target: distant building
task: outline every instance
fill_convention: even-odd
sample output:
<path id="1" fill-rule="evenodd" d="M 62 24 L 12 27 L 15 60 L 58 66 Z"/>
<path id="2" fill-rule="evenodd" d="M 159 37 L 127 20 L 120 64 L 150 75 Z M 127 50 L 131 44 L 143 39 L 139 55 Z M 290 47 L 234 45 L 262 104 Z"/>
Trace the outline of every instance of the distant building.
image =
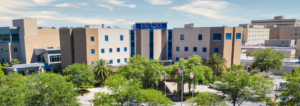
<path id="1" fill-rule="evenodd" d="M 0 45 L 1 51 L 0 52 L 1 63 L 9 63 L 12 59 L 16 58 L 20 60 L 22 64 L 18 65 L 14 65 L 7 70 L 11 71 L 17 71 L 23 74 L 26 74 L 34 72 L 38 70 L 59 71 L 54 67 L 60 63 L 60 51 L 59 34 L 59 30 L 42 27 L 37 28 L 37 20 L 33 19 L 17 19 L 12 21 L 13 23 L 13 27 L 0 27 Z"/>
<path id="2" fill-rule="evenodd" d="M 285 47 L 292 47 L 297 46 L 295 44 L 295 40 L 291 39 L 271 39 L 269 40 L 265 40 L 265 45 L 268 46 Z"/>
<path id="3" fill-rule="evenodd" d="M 244 24 L 240 24 L 239 27 L 243 27 L 243 32 L 242 36 L 243 34 L 242 44 L 245 45 L 249 46 L 252 45 L 263 45 L 265 44 L 265 40 L 269 40 L 269 33 L 270 29 L 266 28 L 266 25 L 260 25 Z"/>

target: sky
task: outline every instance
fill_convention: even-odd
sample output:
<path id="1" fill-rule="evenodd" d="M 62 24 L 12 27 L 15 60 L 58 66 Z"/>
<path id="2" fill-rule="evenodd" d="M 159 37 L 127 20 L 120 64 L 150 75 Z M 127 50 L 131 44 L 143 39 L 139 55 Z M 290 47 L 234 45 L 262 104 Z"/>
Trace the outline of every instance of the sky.
<path id="1" fill-rule="evenodd" d="M 203 27 L 228 26 L 237 26 L 240 24 L 251 23 L 251 20 L 271 19 L 275 16 L 283 15 L 287 18 L 300 18 L 300 13 L 296 12 L 299 8 L 300 0 L 225 0 L 0 0 L 0 27 L 8 26 L 12 26 L 12 20 L 15 19 L 29 18 L 38 20 L 38 26 L 49 27 L 82 27 L 85 25 L 99 25 L 104 24 L 113 27 L 117 26 L 123 28 L 129 28 L 136 22 L 168 22 L 168 29 L 184 27 L 184 24 L 193 23 L 195 27 Z"/>

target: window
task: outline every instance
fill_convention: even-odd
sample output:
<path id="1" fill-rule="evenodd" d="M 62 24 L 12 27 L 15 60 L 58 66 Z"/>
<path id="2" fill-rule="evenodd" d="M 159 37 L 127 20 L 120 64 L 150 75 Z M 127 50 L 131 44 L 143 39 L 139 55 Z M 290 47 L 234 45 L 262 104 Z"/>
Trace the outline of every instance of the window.
<path id="1" fill-rule="evenodd" d="M 3 52 L 3 48 L 1 46 L 1 52 Z"/>
<path id="2" fill-rule="evenodd" d="M 282 43 L 284 43 L 283 41 Z"/>
<path id="3" fill-rule="evenodd" d="M 12 40 L 13 41 L 19 41 L 19 34 L 11 34 Z"/>
<path id="4" fill-rule="evenodd" d="M 181 40 L 184 40 L 184 36 L 183 33 L 180 37 Z"/>
<path id="5" fill-rule="evenodd" d="M 117 48 L 117 52 L 120 52 L 120 48 Z"/>
<path id="6" fill-rule="evenodd" d="M 206 52 L 207 50 L 207 48 L 205 47 L 203 47 L 203 52 Z"/>
<path id="7" fill-rule="evenodd" d="M 127 47 L 124 47 L 124 52 L 127 52 Z"/>
<path id="8" fill-rule="evenodd" d="M 47 49 L 53 49 L 53 47 L 47 47 Z"/>
<path id="9" fill-rule="evenodd" d="M 127 58 L 124 58 L 124 62 L 127 62 Z"/>
<path id="10" fill-rule="evenodd" d="M 14 47 L 14 52 L 17 52 L 18 51 L 17 47 Z"/>
<path id="11" fill-rule="evenodd" d="M 217 33 L 219 34 L 213 34 L 213 40 L 219 40 L 217 41 L 221 40 L 222 36 L 221 38 L 221 34 Z"/>
<path id="12" fill-rule="evenodd" d="M 110 40 L 108 39 L 108 35 L 105 35 L 105 41 L 106 41 Z"/>
<path id="13" fill-rule="evenodd" d="M 226 40 L 231 40 L 231 33 L 226 33 Z"/>
<path id="14" fill-rule="evenodd" d="M 198 36 L 198 40 L 202 40 L 202 34 L 199 34 Z"/>
<path id="15" fill-rule="evenodd" d="M 179 57 L 176 57 L 176 61 L 179 61 Z"/>
<path id="16" fill-rule="evenodd" d="M 109 48 L 109 53 L 112 53 L 113 52 L 112 48 Z"/>
<path id="17" fill-rule="evenodd" d="M 6 62 L 9 62 L 9 58 L 6 58 Z"/>
<path id="18" fill-rule="evenodd" d="M 6 47 L 5 51 L 8 52 L 8 49 Z"/>
<path id="19" fill-rule="evenodd" d="M 91 42 L 94 42 L 94 37 L 90 37 Z"/>
<path id="20" fill-rule="evenodd" d="M 2 62 L 5 62 L 4 58 L 2 58 Z"/>
<path id="21" fill-rule="evenodd" d="M 105 53 L 105 49 L 101 49 L 101 53 Z"/>
<path id="22" fill-rule="evenodd" d="M 219 52 L 219 48 L 214 48 L 214 52 L 217 53 Z"/>
<path id="23" fill-rule="evenodd" d="M 61 55 L 52 55 L 54 56 L 50 56 L 50 62 L 61 62 Z"/>
<path id="24" fill-rule="evenodd" d="M 290 33 L 290 35 L 293 35 L 293 33 Z"/>
<path id="25" fill-rule="evenodd" d="M 117 63 L 120 63 L 120 59 L 117 59 Z"/>
<path id="26" fill-rule="evenodd" d="M 197 47 L 193 47 L 193 51 L 196 52 L 197 52 Z"/>
<path id="27" fill-rule="evenodd" d="M 293 29 L 290 30 L 293 31 Z"/>
<path id="28" fill-rule="evenodd" d="M 0 34 L 0 41 L 10 41 L 10 34 Z"/>
<path id="29" fill-rule="evenodd" d="M 95 49 L 91 49 L 91 54 L 95 54 Z"/>
<path id="30" fill-rule="evenodd" d="M 295 29 L 295 31 L 298 31 L 298 29 Z"/>
<path id="31" fill-rule="evenodd" d="M 120 41 L 123 41 L 123 35 L 120 35 Z"/>
<path id="32" fill-rule="evenodd" d="M 109 60 L 110 64 L 113 64 L 113 60 Z"/>
<path id="33" fill-rule="evenodd" d="M 236 33 L 236 39 L 240 40 L 241 38 L 241 33 Z"/>
<path id="34" fill-rule="evenodd" d="M 297 35 L 297 33 L 294 34 Z"/>
<path id="35" fill-rule="evenodd" d="M 93 62 L 91 62 L 92 67 L 95 67 L 95 63 Z"/>
<path id="36" fill-rule="evenodd" d="M 186 47 L 185 46 L 184 51 L 188 51 L 188 47 Z"/>
<path id="37" fill-rule="evenodd" d="M 180 51 L 180 47 L 176 47 L 176 51 Z"/>

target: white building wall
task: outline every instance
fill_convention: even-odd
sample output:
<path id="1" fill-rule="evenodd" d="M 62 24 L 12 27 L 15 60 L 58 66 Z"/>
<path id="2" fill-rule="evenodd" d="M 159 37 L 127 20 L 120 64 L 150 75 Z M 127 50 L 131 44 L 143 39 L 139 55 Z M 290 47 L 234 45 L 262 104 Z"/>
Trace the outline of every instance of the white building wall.
<path id="1" fill-rule="evenodd" d="M 247 38 L 246 40 L 248 40 L 245 43 L 245 45 L 263 45 L 265 44 L 265 40 L 269 40 L 269 33 L 270 29 L 262 29 L 248 28 L 248 33 L 243 33 L 247 35 L 243 35 L 248 37 Z"/>
<path id="2" fill-rule="evenodd" d="M 129 60 L 130 54 L 130 30 L 128 29 L 98 29 L 99 48 L 99 58 L 102 58 L 109 61 L 109 60 L 113 60 L 113 64 L 111 65 L 117 66 L 125 63 L 124 60 L 125 59 Z M 108 35 L 108 41 L 105 41 L 105 35 Z M 120 35 L 123 35 L 123 41 L 120 41 Z M 102 51 L 100 50 L 105 49 L 105 53 L 100 52 Z M 124 51 L 124 48 L 127 47 L 127 52 Z M 112 48 L 112 53 L 109 52 L 109 49 Z M 117 52 L 117 48 L 120 48 L 120 52 Z M 120 63 L 117 63 L 117 59 L 120 59 Z"/>

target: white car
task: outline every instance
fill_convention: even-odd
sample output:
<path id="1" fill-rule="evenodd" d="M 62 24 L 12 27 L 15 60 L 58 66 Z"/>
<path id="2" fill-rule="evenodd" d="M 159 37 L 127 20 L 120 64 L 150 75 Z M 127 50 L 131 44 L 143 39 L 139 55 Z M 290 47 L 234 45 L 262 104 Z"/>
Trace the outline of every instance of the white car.
<path id="1" fill-rule="evenodd" d="M 221 82 L 217 81 L 215 82 L 209 86 L 216 89 L 220 89 L 221 86 L 227 83 L 223 83 Z"/>
<path id="2" fill-rule="evenodd" d="M 128 105 L 131 106 L 148 106 L 147 103 L 136 103 L 136 100 L 131 101 L 133 102 L 128 102 Z"/>

